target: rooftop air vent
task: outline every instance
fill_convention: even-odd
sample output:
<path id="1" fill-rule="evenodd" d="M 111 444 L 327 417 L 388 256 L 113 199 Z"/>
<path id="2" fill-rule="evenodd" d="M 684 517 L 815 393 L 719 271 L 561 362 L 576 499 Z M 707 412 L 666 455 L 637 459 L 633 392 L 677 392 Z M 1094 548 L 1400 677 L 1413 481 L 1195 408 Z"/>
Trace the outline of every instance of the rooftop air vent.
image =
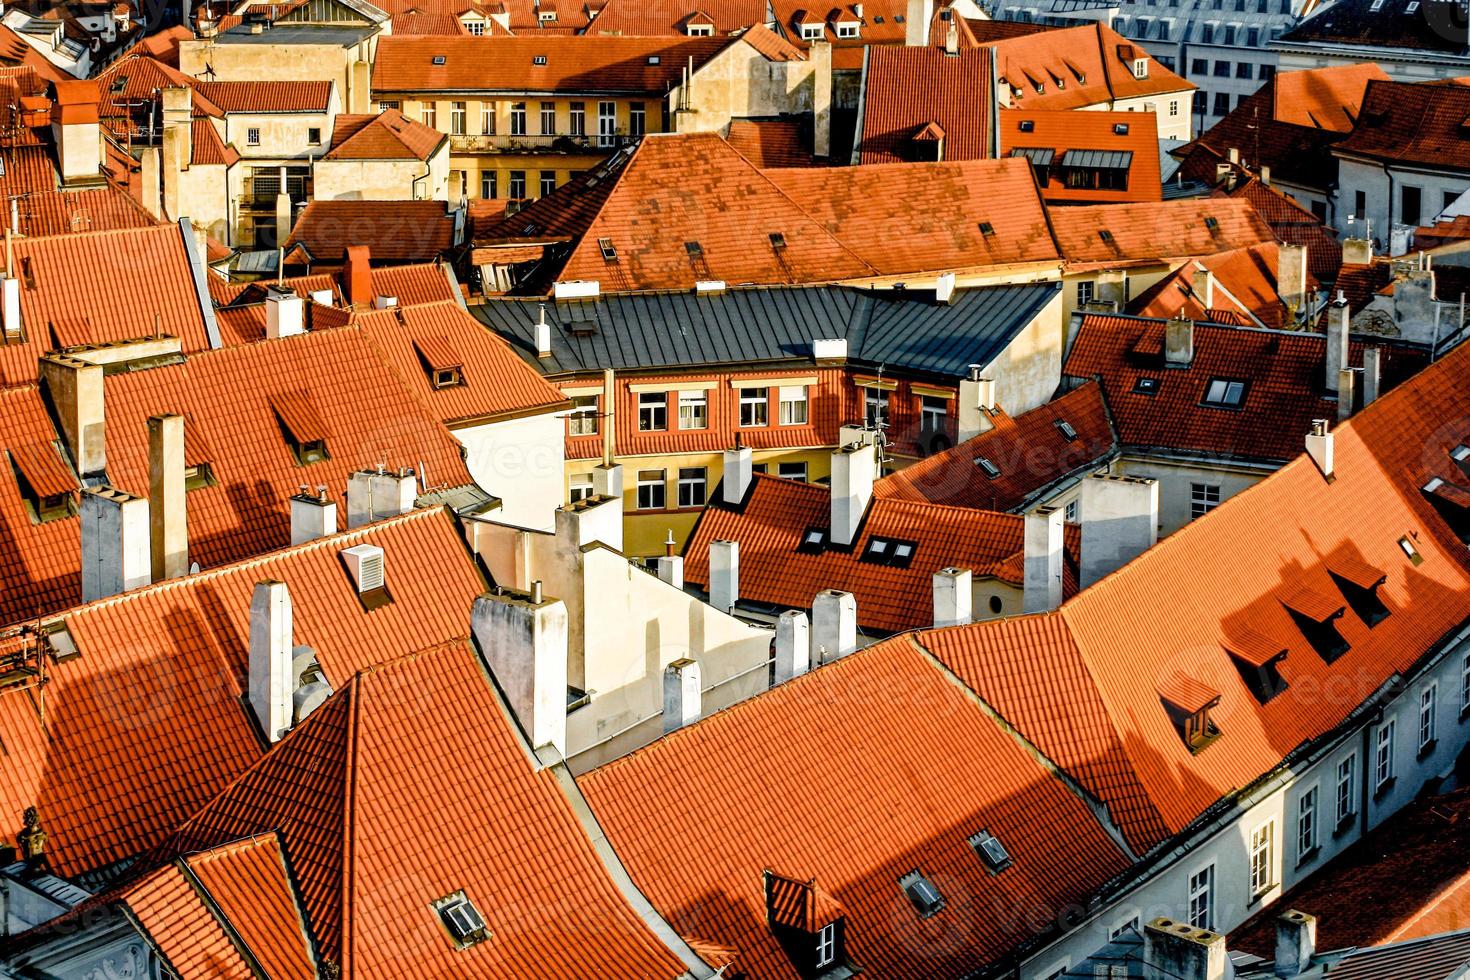
<path id="1" fill-rule="evenodd" d="M 385 581 L 385 556 L 382 547 L 364 544 L 345 549 L 341 553 L 359 594 L 383 588 Z"/>

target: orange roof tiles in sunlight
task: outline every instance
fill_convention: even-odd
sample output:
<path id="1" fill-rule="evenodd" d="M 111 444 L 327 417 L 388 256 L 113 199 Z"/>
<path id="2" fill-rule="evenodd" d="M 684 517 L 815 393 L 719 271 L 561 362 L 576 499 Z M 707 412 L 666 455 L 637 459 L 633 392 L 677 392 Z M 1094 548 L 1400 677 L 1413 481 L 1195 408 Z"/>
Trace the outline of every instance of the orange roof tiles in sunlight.
<path id="1" fill-rule="evenodd" d="M 993 43 L 999 84 L 1010 87 L 1010 104 L 1018 108 L 1073 109 L 1168 93 L 1188 94 L 1196 87 L 1152 58 L 1147 50 L 1100 23 L 1033 33 L 998 40 Z M 1134 62 L 1140 58 L 1148 63 L 1144 77 L 1134 75 Z"/>
<path id="2" fill-rule="evenodd" d="M 994 124 L 991 101 L 976 95 L 991 88 L 991 65 L 989 49 L 968 49 L 951 56 L 941 47 L 871 46 L 867 50 L 861 110 L 862 131 L 858 135 L 858 162 L 862 164 L 893 163 L 922 160 L 926 156 L 914 143 L 915 136 L 928 125 L 937 124 L 943 131 L 942 159 L 950 161 L 972 160 L 993 157 Z"/>
<path id="3" fill-rule="evenodd" d="M 790 120 L 751 120 L 737 119 L 730 122 L 726 140 L 756 168 L 765 169 L 814 166 L 817 162 L 812 155 L 810 134 L 804 131 L 803 124 Z"/>
<path id="4" fill-rule="evenodd" d="M 635 913 L 607 873 L 550 769 L 535 764 L 470 644 L 461 640 L 368 668 L 346 680 L 332 698 L 179 829 L 166 849 L 187 852 L 269 829 L 279 832 L 322 954 L 340 964 L 344 976 L 390 976 L 413 972 L 525 978 L 600 974 L 674 979 L 686 969 Z M 460 949 L 439 920 L 432 903 L 460 892 L 475 904 L 486 925 L 486 938 Z"/>
<path id="5" fill-rule="evenodd" d="M 1044 198 L 1049 202 L 1086 203 L 1156 202 L 1163 200 L 1156 116 L 1152 113 L 1113 111 L 1039 110 L 1029 107 L 1018 109 L 1003 109 L 998 113 L 1001 157 L 1017 156 L 1030 158 Z M 1122 172 L 1124 187 L 1114 188 L 1088 178 L 1098 169 Z M 1084 186 L 1091 181 L 1102 186 Z"/>
<path id="6" fill-rule="evenodd" d="M 1054 208 L 1048 212 L 1057 245 L 1070 269 L 1100 269 L 1206 255 L 1275 240 L 1274 231 L 1246 200 L 1206 198 L 1131 204 L 1108 204 Z"/>
<path id="7" fill-rule="evenodd" d="M 330 147 L 323 160 L 404 159 L 428 160 L 449 137 L 418 121 L 407 118 L 398 109 L 386 109 L 376 114 L 340 114 L 335 117 Z"/>
<path id="8" fill-rule="evenodd" d="M 1126 309 L 1130 315 L 1158 318 L 1184 316 L 1194 320 L 1213 320 L 1217 322 L 1277 329 L 1290 328 L 1293 324 L 1286 306 L 1277 292 L 1277 279 L 1280 250 L 1276 242 L 1269 242 L 1191 260 L 1135 297 Z M 1196 288 L 1196 276 L 1207 271 L 1212 276 L 1211 293 L 1207 306 L 1205 295 Z M 1305 284 L 1308 296 L 1317 291 L 1318 284 L 1310 279 Z"/>
<path id="9" fill-rule="evenodd" d="M 74 609 L 61 617 L 81 656 L 49 667 L 44 706 L 22 692 L 0 697 L 0 740 L 7 748 L 0 760 L 0 826 L 19 826 L 24 807 L 37 806 L 49 837 L 47 853 L 52 869 L 68 877 L 113 866 L 156 845 L 259 757 L 265 748 L 243 697 L 248 668 L 250 606 L 255 583 L 268 579 L 287 583 L 294 603 L 294 642 L 313 648 L 329 682 L 341 687 L 359 670 L 416 646 L 466 634 L 472 602 L 487 587 L 465 546 L 453 516 L 433 508 L 226 567 L 162 583 Z M 361 542 L 384 548 L 391 603 L 365 611 L 338 552 Z"/>
<path id="10" fill-rule="evenodd" d="M 800 976 L 768 926 L 764 871 L 816 883 L 846 914 L 846 948 L 851 960 L 878 976 L 961 977 L 992 963 L 1051 921 L 1057 910 L 1079 901 L 1129 862 L 1080 794 L 1043 766 L 906 637 L 896 637 L 818 669 L 750 700 L 701 720 L 577 780 L 633 880 L 676 930 L 739 949 L 738 966 L 752 976 L 793 979 Z M 898 882 L 915 868 L 932 881 L 948 906 L 922 919 Z M 1011 866 L 993 876 L 967 839 L 983 829 L 1000 840 L 1012 859 Z M 1015 915 L 974 915 L 973 909 L 1004 907 Z M 985 766 L 954 765 L 956 759 L 986 759 Z M 698 827 L 698 832 L 670 834 L 669 827 Z"/>

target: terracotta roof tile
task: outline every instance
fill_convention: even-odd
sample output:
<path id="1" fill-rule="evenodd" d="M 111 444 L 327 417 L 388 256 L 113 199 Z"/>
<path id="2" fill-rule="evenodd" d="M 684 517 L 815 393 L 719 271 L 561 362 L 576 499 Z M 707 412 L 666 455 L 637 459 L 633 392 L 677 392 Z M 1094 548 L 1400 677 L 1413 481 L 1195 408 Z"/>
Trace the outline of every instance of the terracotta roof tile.
<path id="1" fill-rule="evenodd" d="M 587 30 L 590 35 L 618 35 L 644 37 L 684 35 L 686 22 L 691 14 L 698 11 L 712 19 L 716 35 L 723 35 L 756 24 L 764 24 L 767 18 L 766 0 L 608 0 Z"/>
<path id="2" fill-rule="evenodd" d="M 906 638 L 896 638 L 844 658 L 692 725 L 578 779 L 632 879 L 675 928 L 739 950 L 739 967 L 753 976 L 794 979 L 799 975 L 767 926 L 763 870 L 815 877 L 846 912 L 846 941 L 849 957 L 875 976 L 960 977 L 993 962 L 1032 933 L 1022 922 L 1043 923 L 1127 864 L 1081 799 L 1050 774 Z M 950 904 L 932 917 L 920 919 L 897 881 L 917 867 Z M 1002 841 L 1014 863 L 992 876 L 966 839 L 983 828 Z M 1004 906 L 1016 916 L 974 916 L 973 908 Z M 989 759 L 984 767 L 952 765 L 953 758 Z M 669 834 L 670 827 L 699 827 L 699 833 Z"/>
<path id="3" fill-rule="evenodd" d="M 993 427 L 983 434 L 880 479 L 873 488 L 876 496 L 1002 511 L 1011 511 L 1031 499 L 1031 495 L 1084 468 L 1097 465 L 1115 450 L 1116 444 L 1100 386 L 1090 383 L 1015 418 L 998 409 L 989 416 Z M 983 456 L 999 469 L 998 477 L 990 478 L 974 461 Z M 1065 422 L 1076 435 L 1069 438 L 1059 426 Z"/>
<path id="4" fill-rule="evenodd" d="M 1136 296 L 1126 309 L 1130 315 L 1158 318 L 1181 317 L 1279 329 L 1292 327 L 1287 308 L 1277 293 L 1277 278 L 1280 253 L 1277 243 L 1269 242 L 1191 260 Z M 1207 306 L 1205 296 L 1195 289 L 1195 275 L 1207 271 L 1213 276 L 1213 291 Z M 1309 280 L 1306 284 L 1309 295 L 1317 291 L 1317 283 Z"/>
<path id="5" fill-rule="evenodd" d="M 990 100 L 970 96 L 989 89 L 991 65 L 989 49 L 969 49 L 949 57 L 941 47 L 869 46 L 861 110 L 862 132 L 858 135 L 860 164 L 893 163 L 920 159 L 910 142 L 927 123 L 937 122 L 945 132 L 944 159 L 953 161 L 991 158 L 994 121 L 990 117 Z"/>
<path id="6" fill-rule="evenodd" d="M 766 870 L 768 916 L 773 924 L 814 933 L 846 914 L 842 906 L 817 884 L 815 879 L 799 880 Z"/>
<path id="7" fill-rule="evenodd" d="M 1335 153 L 1461 171 L 1470 170 L 1470 135 L 1463 124 L 1470 115 L 1470 87 L 1459 85 L 1432 85 L 1370 80 L 1367 84 L 1361 108 L 1351 134 L 1334 147 Z"/>
<path id="8" fill-rule="evenodd" d="M 329 160 L 394 159 L 411 158 L 426 162 L 448 138 L 421 122 L 409 119 L 396 109 L 386 109 L 374 115 L 339 114 L 336 118 L 330 148 L 323 158 Z"/>
<path id="9" fill-rule="evenodd" d="M 183 862 L 207 893 L 206 901 L 219 910 L 269 978 L 284 980 L 313 980 L 317 975 L 295 889 L 277 834 L 267 833 L 182 858 Z"/>
<path id="10" fill-rule="evenodd" d="M 1160 698 L 1168 705 L 1187 714 L 1194 714 L 1219 703 L 1221 693 L 1181 672 L 1177 671 L 1159 681 L 1158 690 Z"/>
<path id="11" fill-rule="evenodd" d="M 1020 92 L 1012 96 L 1011 104 L 1019 108 L 1071 109 L 1166 93 L 1188 93 L 1196 87 L 1157 62 L 1145 50 L 1099 22 L 1087 25 L 1028 34 L 997 40 L 994 44 L 997 76 L 1002 85 L 1009 84 Z M 1147 77 L 1136 78 L 1131 67 L 1135 57 L 1149 60 Z"/>
<path id="12" fill-rule="evenodd" d="M 199 898 L 192 883 L 180 867 L 169 865 L 155 871 L 122 892 L 119 897 L 150 941 L 181 979 L 198 980 L 216 976 L 225 980 L 249 980 L 254 974 L 221 922 Z"/>
<path id="13" fill-rule="evenodd" d="M 26 194 L 18 203 L 19 231 L 30 237 L 54 236 L 80 232 L 155 227 L 160 224 L 131 196 L 116 184 L 101 188 L 73 191 L 37 191 Z"/>
<path id="14" fill-rule="evenodd" d="M 757 169 L 796 167 L 807 167 L 816 165 L 811 152 L 811 139 L 800 122 L 786 120 L 751 120 L 737 119 L 731 121 L 725 140 Z"/>
<path id="15" fill-rule="evenodd" d="M 1273 662 L 1287 653 L 1285 645 L 1264 635 L 1248 626 L 1238 626 L 1225 637 L 1223 645 L 1230 654 L 1242 660 L 1250 666 L 1259 668 Z"/>
<path id="16" fill-rule="evenodd" d="M 333 86 L 330 81 L 294 81 L 196 81 L 194 85 L 197 91 L 225 112 L 262 113 L 324 112 L 328 109 Z"/>
<path id="17" fill-rule="evenodd" d="M 312 262 L 341 265 L 349 245 L 367 245 L 374 261 L 423 263 L 436 259 L 454 244 L 454 219 L 443 201 L 371 201 L 361 200 L 331 201 L 315 200 L 308 203 L 298 218 L 285 245 L 288 251 L 298 244 L 308 250 Z"/>
<path id="18" fill-rule="evenodd" d="M 1336 279 L 1342 263 L 1342 245 L 1318 217 L 1285 194 L 1255 177 L 1249 177 L 1230 190 L 1218 189 L 1214 193 L 1244 198 L 1270 226 L 1280 242 L 1307 247 L 1308 271 L 1319 281 L 1330 282 Z"/>
<path id="19" fill-rule="evenodd" d="M 27 620 L 80 600 L 80 545 L 79 522 L 74 518 L 35 523 L 9 458 L 0 472 L 0 525 L 8 529 L 0 538 L 7 543 L 0 554 L 0 617 L 6 624 Z M 55 468 L 46 457 L 47 449 L 59 459 L 59 446 L 43 441 L 54 430 L 44 400 L 35 385 L 0 389 L 0 442 L 24 473 L 45 486 L 32 488 L 37 492 L 74 492 L 80 485 L 67 464 Z"/>
<path id="20" fill-rule="evenodd" d="M 1044 168 L 1033 163 L 1033 168 L 1049 176 L 1041 186 L 1041 194 L 1048 202 L 1089 203 L 1150 202 L 1162 200 L 1162 190 L 1156 116 L 1151 113 L 1111 111 L 1037 110 L 1030 108 L 1001 110 L 999 116 L 1001 156 L 1023 156 L 1022 150 L 1048 150 L 1055 154 L 1050 164 Z M 1121 190 L 1088 189 L 1069 186 L 1065 169 L 1075 160 L 1085 169 L 1098 152 L 1111 155 L 1127 155 L 1125 188 Z"/>
<path id="21" fill-rule="evenodd" d="M 1118 262 L 1129 263 L 1155 262 L 1161 259 L 1200 256 L 1275 240 L 1273 230 L 1245 199 L 1186 199 L 1150 203 L 1077 206 L 1051 209 L 1049 215 L 1059 249 L 1069 266 L 1082 268 L 1115 266 Z"/>
<path id="22" fill-rule="evenodd" d="M 34 492 L 42 496 L 54 496 L 75 491 L 78 487 L 78 481 L 69 464 L 64 460 L 60 449 L 54 441 L 21 444 L 10 449 L 11 459 Z"/>

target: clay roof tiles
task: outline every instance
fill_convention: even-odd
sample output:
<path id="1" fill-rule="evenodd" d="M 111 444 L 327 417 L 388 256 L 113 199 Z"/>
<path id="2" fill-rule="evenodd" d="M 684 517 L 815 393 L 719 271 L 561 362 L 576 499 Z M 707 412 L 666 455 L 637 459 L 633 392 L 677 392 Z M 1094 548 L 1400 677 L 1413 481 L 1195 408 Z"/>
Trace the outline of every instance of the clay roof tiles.
<path id="1" fill-rule="evenodd" d="M 702 13 L 713 22 L 716 35 L 723 35 L 756 24 L 763 24 L 766 20 L 767 0 L 608 0 L 587 30 L 590 35 L 616 35 L 646 37 L 684 35 L 690 14 Z"/>
<path id="2" fill-rule="evenodd" d="M 1064 178 L 1053 176 L 1042 187 L 1042 196 L 1049 202 L 1085 202 L 1096 203 L 1151 202 L 1163 200 L 1156 118 L 1151 112 L 1040 110 L 1029 107 L 1020 109 L 1002 109 L 999 114 L 1000 156 L 1022 156 L 1021 150 L 1052 150 L 1055 166 L 1066 167 L 1074 160 L 1082 167 L 1102 153 L 1120 161 L 1120 155 L 1126 155 L 1126 187 L 1121 190 L 1070 188 Z"/>
<path id="3" fill-rule="evenodd" d="M 335 119 L 330 147 L 323 160 L 401 159 L 410 158 L 425 161 L 435 153 L 446 137 L 433 128 L 406 117 L 397 109 L 386 109 L 376 114 L 339 114 Z"/>
<path id="4" fill-rule="evenodd" d="M 1188 93 L 1196 87 L 1157 62 L 1143 49 L 1099 22 L 1086 25 L 1021 35 L 995 41 L 996 73 L 1000 82 L 1019 90 L 1010 103 L 1017 108 L 1072 109 L 1167 93 Z M 1148 59 L 1147 77 L 1139 78 L 1133 74 L 1133 58 Z"/>
<path id="5" fill-rule="evenodd" d="M 1151 203 L 1076 206 L 1052 209 L 1048 214 L 1061 254 L 1071 268 L 1102 268 L 1122 263 L 1147 263 L 1165 259 L 1201 256 L 1274 240 L 1274 231 L 1246 200 L 1209 198 L 1176 200 Z"/>
<path id="6" fill-rule="evenodd" d="M 266 833 L 184 857 L 182 861 L 206 892 L 208 902 L 221 913 L 268 977 L 284 980 L 313 980 L 316 971 L 294 884 L 277 834 Z"/>
<path id="7" fill-rule="evenodd" d="M 168 865 L 153 872 L 130 886 L 118 896 L 144 934 L 181 980 L 204 980 L 213 976 L 225 980 L 249 980 L 254 974 L 246 958 L 236 946 L 223 924 L 200 898 L 185 870 L 175 865 Z"/>
<path id="8" fill-rule="evenodd" d="M 989 89 L 991 64 L 989 49 L 969 49 L 948 57 L 943 48 L 876 45 L 868 48 L 861 112 L 862 132 L 858 135 L 860 164 L 894 163 L 917 159 L 910 145 L 916 134 L 932 121 L 941 124 L 945 135 L 944 159 L 953 161 L 991 158 L 995 120 L 990 118 L 990 100 L 972 97 L 974 93 Z"/>
<path id="9" fill-rule="evenodd" d="M 442 201 L 314 200 L 308 203 L 297 219 L 285 244 L 287 251 L 298 245 L 308 250 L 311 261 L 326 264 L 341 264 L 349 246 L 364 245 L 369 246 L 373 261 L 389 262 L 426 263 L 437 259 L 454 244 L 455 220 Z"/>
<path id="10" fill-rule="evenodd" d="M 326 112 L 329 107 L 333 84 L 329 81 L 195 81 L 196 90 L 225 112 L 260 113 Z"/>
<path id="11" fill-rule="evenodd" d="M 795 167 L 809 167 L 815 165 L 810 146 L 810 138 L 804 134 L 802 123 L 789 120 L 750 120 L 738 119 L 731 121 L 726 139 L 742 156 L 759 169 Z"/>
<path id="12" fill-rule="evenodd" d="M 1470 169 L 1470 133 L 1463 124 L 1470 115 L 1470 86 L 1413 84 L 1370 79 L 1363 97 L 1362 107 L 1352 132 L 1334 147 L 1336 153 L 1459 171 Z"/>

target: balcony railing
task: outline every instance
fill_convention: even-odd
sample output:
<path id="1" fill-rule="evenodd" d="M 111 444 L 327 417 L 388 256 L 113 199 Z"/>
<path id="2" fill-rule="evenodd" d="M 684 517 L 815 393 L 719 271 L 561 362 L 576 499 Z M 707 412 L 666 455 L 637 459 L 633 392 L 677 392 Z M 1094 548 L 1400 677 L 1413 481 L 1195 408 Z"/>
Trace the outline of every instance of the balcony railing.
<path id="1" fill-rule="evenodd" d="M 485 135 L 451 134 L 450 139 L 451 152 L 460 153 L 560 153 L 567 154 L 608 153 L 635 142 L 640 138 L 623 134 L 597 135 Z"/>

